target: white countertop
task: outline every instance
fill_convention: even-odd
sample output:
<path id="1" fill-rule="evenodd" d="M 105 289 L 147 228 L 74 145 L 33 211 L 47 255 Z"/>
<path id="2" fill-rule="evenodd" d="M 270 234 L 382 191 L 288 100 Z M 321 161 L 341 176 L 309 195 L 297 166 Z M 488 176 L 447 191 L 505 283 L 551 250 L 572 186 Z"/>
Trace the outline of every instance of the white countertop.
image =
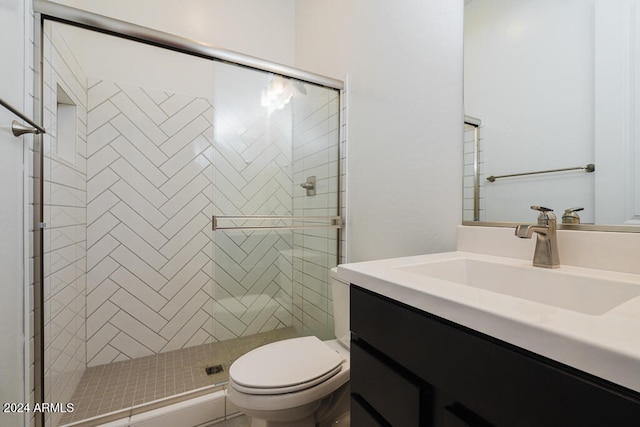
<path id="1" fill-rule="evenodd" d="M 534 268 L 528 260 L 464 252 L 449 252 L 425 255 L 338 265 L 337 271 L 338 278 L 443 318 L 634 390 L 640 393 L 640 296 L 631 299 L 600 315 L 591 315 L 434 278 L 419 275 L 397 268 L 420 263 L 462 257 L 484 261 L 505 263 L 526 268 Z M 623 281 L 640 285 L 640 274 L 623 273 L 570 266 L 561 266 L 564 272 Z"/>

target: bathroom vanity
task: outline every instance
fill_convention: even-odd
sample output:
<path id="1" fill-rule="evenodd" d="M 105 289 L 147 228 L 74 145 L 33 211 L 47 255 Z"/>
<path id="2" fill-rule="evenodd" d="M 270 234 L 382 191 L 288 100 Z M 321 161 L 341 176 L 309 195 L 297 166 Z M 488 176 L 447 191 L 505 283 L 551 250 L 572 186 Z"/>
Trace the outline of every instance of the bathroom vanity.
<path id="1" fill-rule="evenodd" d="M 509 269 L 525 278 L 531 273 L 536 281 L 545 275 L 521 260 L 455 252 L 344 265 L 338 268 L 339 277 L 351 281 L 351 358 L 352 426 L 640 426 L 640 299 L 638 275 L 613 275 L 626 289 L 627 294 L 605 306 L 587 306 L 590 301 L 569 307 L 535 301 L 547 297 L 525 292 L 513 297 L 499 288 L 484 289 L 482 283 L 466 283 L 468 272 L 481 277 L 481 270 L 459 271 L 481 262 L 492 268 L 494 262 L 510 281 Z M 601 274 L 612 275 L 594 270 L 566 268 L 562 274 L 577 275 L 578 281 Z M 565 293 L 574 289 L 562 289 L 572 279 L 560 275 L 561 280 L 552 284 Z"/>

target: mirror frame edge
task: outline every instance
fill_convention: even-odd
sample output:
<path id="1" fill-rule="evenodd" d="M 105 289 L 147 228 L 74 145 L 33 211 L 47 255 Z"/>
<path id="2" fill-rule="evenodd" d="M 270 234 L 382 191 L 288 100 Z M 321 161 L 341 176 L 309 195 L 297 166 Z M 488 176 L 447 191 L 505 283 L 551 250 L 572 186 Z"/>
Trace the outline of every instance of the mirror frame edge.
<path id="1" fill-rule="evenodd" d="M 558 224 L 556 229 L 561 230 L 592 231 L 605 232 L 640 233 L 640 226 L 636 225 L 606 225 L 584 224 Z M 515 222 L 497 222 L 475 221 L 462 221 L 461 225 L 466 226 L 475 226 L 511 228 L 514 228 L 521 223 Z"/>

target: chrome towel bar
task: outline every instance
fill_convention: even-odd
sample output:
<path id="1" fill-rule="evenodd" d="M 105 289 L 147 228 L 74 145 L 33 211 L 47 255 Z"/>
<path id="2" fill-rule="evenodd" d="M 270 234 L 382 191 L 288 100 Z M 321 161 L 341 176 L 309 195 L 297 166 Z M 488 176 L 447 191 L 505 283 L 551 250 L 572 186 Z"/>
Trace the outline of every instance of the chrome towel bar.
<path id="1" fill-rule="evenodd" d="M 574 167 L 568 168 L 554 169 L 539 171 L 512 174 L 496 176 L 490 176 L 486 178 L 489 182 L 493 182 L 497 179 L 511 177 L 539 174 L 542 174 L 567 171 L 576 170 L 585 170 L 585 172 L 595 172 L 595 164 L 587 164 L 586 166 Z"/>
<path id="2" fill-rule="evenodd" d="M 282 230 L 309 229 L 338 229 L 342 227 L 342 220 L 340 216 L 280 216 L 276 215 L 266 216 L 255 216 L 251 215 L 245 216 L 224 216 L 214 215 L 212 218 L 212 230 Z M 300 225 L 264 225 L 246 226 L 244 225 L 220 226 L 219 221 L 243 221 L 247 220 L 256 221 L 277 221 L 281 222 L 288 221 L 328 221 L 328 224 Z"/>
<path id="3" fill-rule="evenodd" d="M 31 128 L 25 126 L 14 120 L 11 128 L 14 136 L 18 137 L 26 133 L 31 133 L 35 134 L 46 133 L 45 129 L 38 125 L 32 120 L 27 117 L 5 101 L 0 98 L 0 105 L 1 105 L 27 123 L 33 127 Z"/>

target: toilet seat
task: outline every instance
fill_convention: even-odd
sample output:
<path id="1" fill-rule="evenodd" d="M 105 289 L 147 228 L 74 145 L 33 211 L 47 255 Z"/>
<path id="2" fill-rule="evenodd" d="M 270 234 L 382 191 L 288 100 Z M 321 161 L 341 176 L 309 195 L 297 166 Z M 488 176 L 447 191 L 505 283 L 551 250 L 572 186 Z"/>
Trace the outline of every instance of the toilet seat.
<path id="1" fill-rule="evenodd" d="M 289 393 L 304 390 L 323 382 L 337 374 L 342 369 L 343 357 L 337 352 L 314 336 L 309 336 L 284 340 L 266 345 L 251 351 L 242 356 L 232 364 L 229 374 L 233 387 L 243 393 L 264 395 Z"/>

